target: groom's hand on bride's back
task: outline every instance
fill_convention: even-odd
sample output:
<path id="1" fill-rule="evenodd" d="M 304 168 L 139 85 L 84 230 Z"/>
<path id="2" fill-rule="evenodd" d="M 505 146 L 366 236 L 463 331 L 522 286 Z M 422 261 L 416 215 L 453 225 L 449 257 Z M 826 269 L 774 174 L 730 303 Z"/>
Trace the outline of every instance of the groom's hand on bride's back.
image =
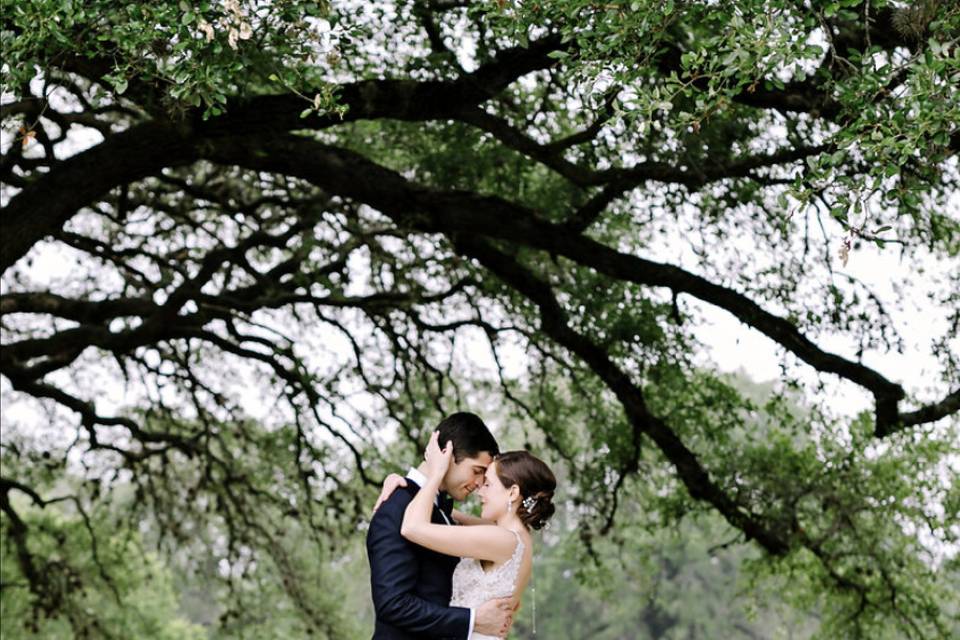
<path id="1" fill-rule="evenodd" d="M 474 629 L 476 633 L 504 638 L 512 625 L 514 613 L 519 603 L 518 599 L 513 597 L 488 600 L 477 609 Z"/>
<path id="2" fill-rule="evenodd" d="M 387 500 L 397 488 L 406 487 L 407 483 L 404 477 L 397 474 L 389 474 L 384 481 L 383 487 L 381 493 L 374 506 L 372 513 L 376 512 L 383 502 Z"/>

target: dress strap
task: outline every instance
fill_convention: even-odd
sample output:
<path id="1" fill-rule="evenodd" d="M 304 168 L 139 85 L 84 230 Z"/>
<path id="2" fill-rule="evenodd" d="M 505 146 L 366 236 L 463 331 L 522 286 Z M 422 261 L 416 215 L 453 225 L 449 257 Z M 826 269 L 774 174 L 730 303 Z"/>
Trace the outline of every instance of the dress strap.
<path id="1" fill-rule="evenodd" d="M 514 557 L 521 553 L 524 547 L 524 544 L 521 536 L 518 531 L 512 530 L 512 531 L 517 539 L 517 544 L 513 553 Z"/>

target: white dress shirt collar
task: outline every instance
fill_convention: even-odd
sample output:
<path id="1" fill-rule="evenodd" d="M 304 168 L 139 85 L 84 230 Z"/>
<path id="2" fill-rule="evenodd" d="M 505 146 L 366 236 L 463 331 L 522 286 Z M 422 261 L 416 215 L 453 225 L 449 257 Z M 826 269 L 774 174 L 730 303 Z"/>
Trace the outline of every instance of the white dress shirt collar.
<path id="1" fill-rule="evenodd" d="M 428 479 L 419 469 L 415 468 L 410 468 L 406 476 L 416 483 L 422 488 L 428 483 Z"/>

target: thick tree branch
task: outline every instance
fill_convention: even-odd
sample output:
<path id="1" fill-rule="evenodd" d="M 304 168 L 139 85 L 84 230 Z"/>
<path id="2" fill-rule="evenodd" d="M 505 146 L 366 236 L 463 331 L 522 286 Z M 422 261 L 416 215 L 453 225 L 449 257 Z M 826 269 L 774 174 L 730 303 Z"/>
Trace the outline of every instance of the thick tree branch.
<path id="1" fill-rule="evenodd" d="M 80 208 L 98 200 L 112 188 L 155 174 L 162 168 L 188 164 L 196 159 L 196 152 L 186 132 L 167 123 L 145 123 L 115 135 L 90 149 L 58 163 L 47 173 L 31 181 L 21 192 L 14 196 L 0 214 L 0 272 L 4 271 L 21 257 L 34 245 L 45 237 L 57 233 Z"/>
<path id="2" fill-rule="evenodd" d="M 567 322 L 567 314 L 557 301 L 549 285 L 508 255 L 494 248 L 487 242 L 459 235 L 454 238 L 455 245 L 467 255 L 476 259 L 514 289 L 521 293 L 538 307 L 542 330 L 561 345 L 582 358 L 616 395 L 635 430 L 648 436 L 656 443 L 666 458 L 676 467 L 678 475 L 693 497 L 709 502 L 735 527 L 743 531 L 749 539 L 754 539 L 770 553 L 780 556 L 789 550 L 790 543 L 781 533 L 772 531 L 729 497 L 723 490 L 714 483 L 693 452 L 689 450 L 670 427 L 648 410 L 642 391 L 609 358 L 606 351 L 570 328 Z"/>
<path id="3" fill-rule="evenodd" d="M 103 299 L 95 301 L 73 299 L 48 292 L 17 292 L 0 296 L 0 315 L 19 313 L 46 314 L 83 323 L 100 323 L 113 318 L 128 316 L 145 316 L 156 311 L 157 305 L 148 297 Z"/>
<path id="4" fill-rule="evenodd" d="M 187 164 L 198 158 L 198 150 L 206 141 L 224 136 L 243 136 L 262 132 L 309 128 L 322 129 L 347 121 L 376 118 L 389 118 L 420 121 L 449 117 L 466 106 L 486 100 L 523 75 L 556 63 L 546 55 L 561 46 L 559 37 L 549 36 L 533 43 L 528 47 L 503 50 L 492 62 L 461 78 L 452 81 L 370 80 L 340 87 L 338 102 L 348 109 L 343 119 L 333 114 L 318 114 L 302 119 L 298 116 L 305 105 L 300 97 L 291 95 L 267 96 L 232 102 L 226 115 L 203 122 L 198 111 L 193 119 L 177 123 L 156 121 L 138 125 L 54 166 L 48 173 L 36 178 L 10 200 L 0 219 L 0 274 L 12 265 L 40 240 L 59 231 L 80 208 L 96 201 L 114 187 L 154 175 L 163 168 Z"/>
<path id="5" fill-rule="evenodd" d="M 946 417 L 960 412 L 960 389 L 957 389 L 938 402 L 927 405 L 917 410 L 901 414 L 899 423 L 890 423 L 882 430 L 878 428 L 878 435 L 882 437 L 893 433 L 905 427 L 937 421 Z"/>
<path id="6" fill-rule="evenodd" d="M 412 121 L 422 121 L 451 118 L 461 109 L 481 103 L 495 96 L 520 77 L 556 64 L 547 54 L 564 46 L 558 36 L 547 36 L 524 47 L 515 47 L 503 50 L 490 62 L 455 80 L 429 81 L 386 79 L 371 80 L 343 85 L 337 89 L 337 103 L 347 109 L 343 117 L 333 113 L 315 113 L 305 118 L 299 116 L 305 104 L 301 97 L 289 94 L 256 97 L 228 102 L 226 115 L 203 122 L 199 110 L 193 114 L 198 135 L 213 137 L 306 129 L 323 129 L 350 121 L 385 118 Z"/>
<path id="7" fill-rule="evenodd" d="M 656 262 L 619 252 L 585 236 L 571 233 L 569 227 L 550 223 L 538 218 L 534 212 L 499 198 L 482 196 L 467 192 L 437 192 L 409 182 L 397 173 L 380 166 L 353 152 L 290 136 L 242 143 L 228 140 L 209 150 L 209 158 L 218 162 L 293 175 L 309 180 L 329 192 L 356 199 L 379 209 L 403 225 L 429 232 L 480 235 L 504 240 L 564 256 L 616 279 L 649 286 L 667 287 L 678 293 L 686 293 L 730 312 L 747 325 L 761 332 L 819 371 L 836 374 L 871 391 L 875 395 L 877 435 L 885 435 L 907 426 L 900 418 L 898 403 L 906 396 L 902 387 L 865 365 L 822 350 L 800 332 L 794 324 L 767 311 L 746 296 L 675 266 Z"/>

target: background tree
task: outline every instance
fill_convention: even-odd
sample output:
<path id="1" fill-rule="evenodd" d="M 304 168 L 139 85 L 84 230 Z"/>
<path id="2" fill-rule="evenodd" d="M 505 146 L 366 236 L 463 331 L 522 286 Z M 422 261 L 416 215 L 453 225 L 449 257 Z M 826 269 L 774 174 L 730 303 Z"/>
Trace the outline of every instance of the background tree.
<path id="1" fill-rule="evenodd" d="M 582 553 L 599 560 L 609 536 L 631 540 L 631 511 L 640 503 L 648 526 L 665 526 L 711 512 L 758 551 L 770 576 L 789 576 L 793 601 L 823 600 L 825 634 L 948 638 L 956 626 L 943 566 L 957 535 L 956 416 L 960 409 L 957 155 L 960 145 L 960 8 L 944 1 L 542 2 L 103 2 L 24 0 L 3 10 L 2 315 L 4 552 L 17 561 L 16 589 L 26 589 L 35 612 L 56 616 L 77 596 L 58 588 L 59 574 L 17 496 L 46 506 L 71 468 L 84 475 L 74 501 L 86 509 L 117 502 L 118 487 L 135 487 L 128 518 L 151 517 L 167 550 L 205 544 L 241 573 L 225 577 L 238 612 L 245 579 L 258 572 L 308 621 L 322 619 L 298 586 L 283 532 L 295 522 L 319 558 L 332 557 L 363 523 L 372 490 L 392 462 L 414 454 L 439 416 L 456 408 L 508 407 L 503 420 L 569 475 L 567 493 Z M 742 392 L 702 356 L 706 308 L 720 308 L 766 337 L 783 362 L 783 378 L 761 398 Z M 868 364 L 872 355 L 912 350 L 891 312 L 908 306 L 917 291 L 943 331 L 928 347 L 941 369 L 927 381 L 901 380 Z M 899 253 L 909 268 L 891 276 L 898 300 L 872 290 L 843 269 L 869 242 Z M 872 399 L 872 410 L 858 413 L 828 398 L 861 393 Z"/>

